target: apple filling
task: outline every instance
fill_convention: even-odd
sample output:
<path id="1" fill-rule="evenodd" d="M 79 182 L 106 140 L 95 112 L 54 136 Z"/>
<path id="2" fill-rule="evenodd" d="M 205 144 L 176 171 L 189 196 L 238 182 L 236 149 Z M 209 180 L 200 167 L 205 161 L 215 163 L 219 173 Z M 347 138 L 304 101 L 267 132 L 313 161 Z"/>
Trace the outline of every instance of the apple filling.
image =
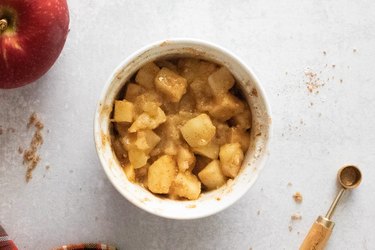
<path id="1" fill-rule="evenodd" d="M 141 67 L 125 86 L 118 99 L 114 102 L 112 146 L 117 157 L 123 168 L 126 175 L 129 180 L 140 184 L 155 194 L 161 195 L 174 199 L 186 199 L 193 200 L 198 199 L 202 191 L 214 190 L 226 184 L 228 180 L 236 177 L 240 171 L 244 156 L 249 147 L 252 121 L 250 109 L 234 77 L 227 68 L 208 61 L 191 58 L 178 58 L 171 60 L 162 60 L 148 63 Z"/>

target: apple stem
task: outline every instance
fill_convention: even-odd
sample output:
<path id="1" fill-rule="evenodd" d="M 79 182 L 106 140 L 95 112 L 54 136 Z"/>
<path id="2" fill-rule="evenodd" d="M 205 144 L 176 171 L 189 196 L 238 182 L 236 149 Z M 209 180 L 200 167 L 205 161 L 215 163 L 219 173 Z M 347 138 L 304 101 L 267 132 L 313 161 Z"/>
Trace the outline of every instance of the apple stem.
<path id="1" fill-rule="evenodd" d="M 8 25 L 8 21 L 5 19 L 1 19 L 0 22 L 0 33 L 1 33 L 7 29 Z"/>

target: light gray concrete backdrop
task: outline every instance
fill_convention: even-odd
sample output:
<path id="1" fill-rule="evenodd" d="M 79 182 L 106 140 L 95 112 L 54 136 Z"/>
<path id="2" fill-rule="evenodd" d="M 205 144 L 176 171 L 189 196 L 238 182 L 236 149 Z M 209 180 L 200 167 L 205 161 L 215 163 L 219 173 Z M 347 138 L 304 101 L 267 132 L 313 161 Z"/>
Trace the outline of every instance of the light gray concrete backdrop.
<path id="1" fill-rule="evenodd" d="M 0 137 L 0 221 L 21 249 L 41 250 L 71 242 L 100 241 L 111 243 L 123 249 L 296 249 L 317 216 L 326 212 L 337 191 L 335 179 L 337 169 L 344 164 L 353 163 L 361 167 L 364 176 L 362 185 L 344 198 L 335 215 L 336 226 L 327 249 L 375 249 L 374 231 L 375 227 L 375 69 L 375 1 L 274 0 L 234 1 L 170 1 L 70 0 L 71 30 L 65 47 L 57 62 L 47 75 L 29 86 L 12 90 L 0 90 L 0 126 L 6 130 Z M 214 216 L 194 221 L 176 221 L 159 218 L 142 211 L 125 200 L 112 186 L 105 175 L 96 155 L 93 138 L 93 117 L 98 97 L 104 84 L 114 68 L 127 56 L 144 45 L 171 37 L 190 37 L 206 40 L 225 47 L 239 56 L 255 71 L 266 91 L 272 108 L 274 128 L 269 160 L 256 183 L 248 193 L 232 207 Z M 41 149 L 42 162 L 34 172 L 34 177 L 27 185 L 24 180 L 25 169 L 17 147 L 29 145 L 32 134 L 24 127 L 32 111 L 37 112 L 45 124 L 44 135 L 45 141 Z M 309 80 L 305 73 L 309 70 L 317 74 L 316 79 L 322 86 L 310 93 L 305 82 Z M 293 201 L 292 193 L 300 191 L 304 199 L 300 206 Z M 291 222 L 289 217 L 296 212 L 302 213 L 302 221 Z M 17 131 L 6 131 L 10 127 Z"/>

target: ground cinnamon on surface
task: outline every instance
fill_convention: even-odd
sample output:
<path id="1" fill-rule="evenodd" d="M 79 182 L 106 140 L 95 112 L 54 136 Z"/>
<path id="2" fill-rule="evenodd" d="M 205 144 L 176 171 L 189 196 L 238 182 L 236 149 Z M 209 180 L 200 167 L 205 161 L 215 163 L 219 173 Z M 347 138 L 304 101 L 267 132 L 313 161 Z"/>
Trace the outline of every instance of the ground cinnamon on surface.
<path id="1" fill-rule="evenodd" d="M 301 193 L 300 192 L 296 192 L 293 196 L 294 201 L 297 203 L 301 203 L 303 201 L 303 197 Z"/>
<path id="2" fill-rule="evenodd" d="M 43 136 L 41 132 L 44 126 L 37 116 L 34 112 L 30 117 L 28 122 L 27 127 L 30 128 L 34 125 L 35 131 L 33 137 L 29 146 L 24 152 L 23 155 L 23 162 L 27 167 L 26 174 L 25 179 L 26 177 L 26 182 L 29 182 L 32 177 L 32 173 L 33 171 L 37 166 L 41 159 L 39 153 L 38 155 L 38 150 L 41 146 L 43 143 Z"/>
<path id="3" fill-rule="evenodd" d="M 298 213 L 296 213 L 291 216 L 291 220 L 301 220 L 302 218 L 302 216 Z"/>
<path id="4" fill-rule="evenodd" d="M 310 93 L 316 93 L 320 92 L 318 90 L 319 87 L 324 86 L 325 83 L 321 81 L 317 74 L 318 73 L 316 73 L 310 69 L 308 69 L 305 71 L 306 83 L 305 81 L 307 89 Z"/>

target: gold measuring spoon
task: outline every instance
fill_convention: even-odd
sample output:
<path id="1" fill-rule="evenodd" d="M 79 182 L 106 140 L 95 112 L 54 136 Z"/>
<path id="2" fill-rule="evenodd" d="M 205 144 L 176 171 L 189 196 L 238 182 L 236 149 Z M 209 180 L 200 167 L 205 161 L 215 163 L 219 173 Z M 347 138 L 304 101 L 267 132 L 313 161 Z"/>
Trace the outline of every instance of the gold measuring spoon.
<path id="1" fill-rule="evenodd" d="M 338 181 L 342 187 L 335 199 L 331 205 L 325 217 L 319 216 L 311 228 L 305 239 L 300 247 L 300 250 L 323 250 L 332 232 L 335 223 L 330 220 L 340 199 L 344 193 L 348 189 L 353 189 L 359 186 L 361 181 L 362 177 L 360 170 L 355 166 L 343 166 L 338 172 L 337 177 Z"/>

